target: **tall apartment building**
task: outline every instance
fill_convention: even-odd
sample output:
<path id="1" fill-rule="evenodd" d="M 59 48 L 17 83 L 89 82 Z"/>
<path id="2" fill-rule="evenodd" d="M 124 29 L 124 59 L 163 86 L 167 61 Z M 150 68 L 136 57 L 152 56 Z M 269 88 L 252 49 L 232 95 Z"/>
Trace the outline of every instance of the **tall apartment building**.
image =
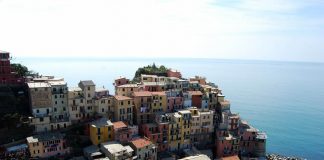
<path id="1" fill-rule="evenodd" d="M 69 112 L 68 105 L 68 90 L 66 82 L 64 82 L 64 79 L 56 79 L 53 77 L 41 77 L 39 78 L 35 78 L 30 82 L 28 83 L 31 111 L 33 115 L 30 119 L 31 125 L 35 126 L 35 131 L 38 132 L 50 131 L 58 129 L 65 128 L 71 125 Z"/>
<path id="2" fill-rule="evenodd" d="M 132 98 L 124 96 L 114 96 L 114 121 L 122 121 L 126 122 L 131 125 L 133 124 L 133 110 L 134 102 Z"/>
<path id="3" fill-rule="evenodd" d="M 83 108 L 80 108 L 80 111 L 82 115 L 85 115 L 82 117 L 88 118 L 92 117 L 94 115 L 95 111 L 94 103 L 95 103 L 94 99 L 95 95 L 95 91 L 96 87 L 92 80 L 86 80 L 84 81 L 80 81 L 79 84 L 78 84 L 81 89 L 83 93 L 84 100 L 84 104 Z"/>

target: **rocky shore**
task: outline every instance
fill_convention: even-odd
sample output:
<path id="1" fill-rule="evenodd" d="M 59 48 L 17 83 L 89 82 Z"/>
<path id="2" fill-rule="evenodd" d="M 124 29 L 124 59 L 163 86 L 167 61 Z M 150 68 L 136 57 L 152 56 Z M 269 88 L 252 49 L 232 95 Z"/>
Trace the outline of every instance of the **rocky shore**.
<path id="1" fill-rule="evenodd" d="M 276 154 L 268 154 L 266 157 L 267 160 L 307 160 L 304 158 L 297 157 L 291 156 L 284 156 Z"/>

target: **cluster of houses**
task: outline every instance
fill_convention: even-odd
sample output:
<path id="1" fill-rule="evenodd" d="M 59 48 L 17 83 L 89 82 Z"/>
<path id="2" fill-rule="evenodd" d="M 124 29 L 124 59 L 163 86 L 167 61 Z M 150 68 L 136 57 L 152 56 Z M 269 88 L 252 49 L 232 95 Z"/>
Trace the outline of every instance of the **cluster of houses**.
<path id="1" fill-rule="evenodd" d="M 180 153 L 189 150 L 201 151 L 210 150 L 209 158 L 219 158 L 232 156 L 249 157 L 265 157 L 266 145 L 266 135 L 240 119 L 239 115 L 231 112 L 230 103 L 215 84 L 207 82 L 206 78 L 197 76 L 187 79 L 182 78 L 180 72 L 171 70 L 167 73 L 171 76 L 141 75 L 141 83 L 131 83 L 129 79 L 122 77 L 115 78 L 115 94 L 111 95 L 106 88 L 97 88 L 92 80 L 80 81 L 77 87 L 68 88 L 67 84 L 63 79 L 46 76 L 34 78 L 27 83 L 29 90 L 32 116 L 29 123 L 35 127 L 35 132 L 45 133 L 66 128 L 74 124 L 89 122 L 89 137 L 93 145 L 85 149 L 85 154 L 88 159 L 102 158 L 117 159 L 163 159 L 169 153 L 170 157 L 181 158 Z M 48 136 L 53 140 L 53 145 L 39 145 L 33 146 L 35 142 L 39 141 L 43 138 L 27 137 L 32 156 L 38 157 L 49 156 L 55 154 L 64 154 L 68 152 L 63 136 Z M 42 146 L 42 149 L 35 149 Z M 55 145 L 56 149 L 51 148 Z"/>
<path id="2" fill-rule="evenodd" d="M 31 157 L 47 158 L 53 156 L 68 155 L 71 151 L 64 134 L 59 131 L 67 130 L 75 124 L 85 124 L 88 128 L 89 138 L 93 145 L 84 148 L 84 159 L 137 159 L 141 160 L 172 159 L 249 159 L 265 157 L 266 151 L 266 134 L 251 126 L 238 115 L 231 112 L 230 104 L 216 84 L 208 82 L 205 77 L 196 76 L 188 79 L 182 78 L 180 71 L 169 69 L 166 76 L 150 75 L 141 74 L 141 81 L 136 83 L 124 77 L 117 77 L 114 82 L 115 92 L 113 96 L 106 88 L 96 87 L 95 83 L 91 80 L 80 81 L 76 87 L 69 87 L 63 78 L 56 78 L 52 76 L 42 76 L 26 80 L 30 101 L 30 111 L 33 115 L 29 118 L 30 125 L 34 127 L 35 135 L 27 138 L 27 144 Z"/>

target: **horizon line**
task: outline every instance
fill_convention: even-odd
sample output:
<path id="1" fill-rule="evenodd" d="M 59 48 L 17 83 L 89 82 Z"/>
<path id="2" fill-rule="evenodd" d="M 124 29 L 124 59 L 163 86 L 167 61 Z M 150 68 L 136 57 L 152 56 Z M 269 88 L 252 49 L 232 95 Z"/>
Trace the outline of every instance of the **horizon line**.
<path id="1" fill-rule="evenodd" d="M 77 57 L 70 56 L 66 57 L 62 56 L 21 56 L 19 57 L 13 56 L 11 61 L 14 61 L 18 59 L 44 59 L 48 59 L 73 60 L 71 59 L 78 60 L 97 60 L 101 61 L 112 60 L 124 60 L 128 61 L 143 60 L 168 60 L 172 59 L 176 60 L 181 59 L 194 60 L 192 59 L 205 60 L 215 60 L 234 61 L 249 61 L 278 62 L 285 63 L 283 62 L 292 63 L 309 63 L 324 64 L 324 61 L 311 61 L 291 60 L 286 60 L 266 59 L 254 59 L 226 58 L 222 58 L 210 57 L 212 58 L 206 57 L 111 57 L 105 56 L 99 57 L 101 56 L 91 57 L 87 57 L 83 56 Z"/>

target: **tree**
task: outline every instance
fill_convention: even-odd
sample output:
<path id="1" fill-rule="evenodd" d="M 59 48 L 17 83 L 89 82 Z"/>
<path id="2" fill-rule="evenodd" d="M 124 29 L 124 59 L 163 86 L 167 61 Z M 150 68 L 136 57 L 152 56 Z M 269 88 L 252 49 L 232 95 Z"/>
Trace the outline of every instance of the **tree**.
<path id="1" fill-rule="evenodd" d="M 11 65 L 11 66 L 14 70 L 19 76 L 26 76 L 28 72 L 29 72 L 27 67 L 22 65 L 18 63 L 16 63 L 18 64 L 14 63 L 12 64 Z"/>

